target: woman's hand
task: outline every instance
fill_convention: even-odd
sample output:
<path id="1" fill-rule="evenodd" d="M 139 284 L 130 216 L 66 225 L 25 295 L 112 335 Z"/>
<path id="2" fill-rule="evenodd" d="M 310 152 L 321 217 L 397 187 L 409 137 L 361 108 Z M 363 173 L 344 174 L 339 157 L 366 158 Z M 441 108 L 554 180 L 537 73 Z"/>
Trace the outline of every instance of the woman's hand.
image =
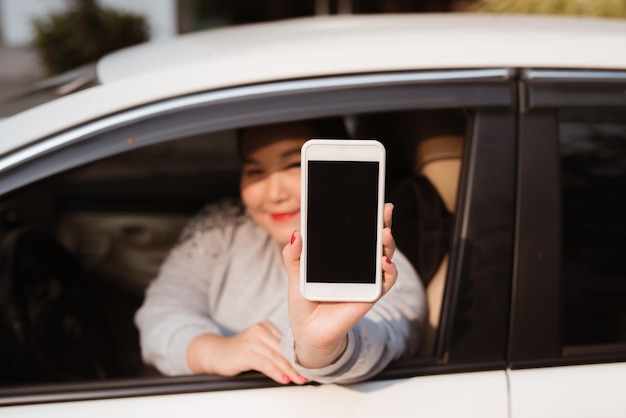
<path id="1" fill-rule="evenodd" d="M 302 249 L 302 241 L 300 233 L 295 230 L 291 241 L 283 250 L 283 260 L 286 267 L 289 279 L 288 291 L 290 323 L 295 340 L 295 350 L 298 362 L 303 366 L 309 368 L 321 368 L 333 363 L 345 350 L 347 343 L 347 333 L 369 310 L 376 302 L 316 302 L 307 300 L 300 294 L 300 257 Z M 395 243 L 391 231 L 391 222 L 393 210 L 393 204 L 387 203 L 384 207 L 384 228 L 382 234 L 383 253 L 382 268 L 383 272 L 382 295 L 391 289 L 397 278 L 397 269 L 391 260 L 395 251 Z M 344 245 L 350 245 L 350 241 L 346 241 Z M 332 257 L 337 255 L 328 254 Z"/>
<path id="2" fill-rule="evenodd" d="M 309 381 L 295 370 L 281 352 L 280 348 L 281 332 L 268 320 L 254 325 L 231 337 L 224 337 L 213 334 L 204 334 L 197 337 L 192 341 L 187 351 L 187 361 L 192 372 L 215 374 L 223 376 L 233 376 L 246 371 L 255 370 L 260 372 L 279 383 L 286 384 L 291 382 L 302 384 Z"/>

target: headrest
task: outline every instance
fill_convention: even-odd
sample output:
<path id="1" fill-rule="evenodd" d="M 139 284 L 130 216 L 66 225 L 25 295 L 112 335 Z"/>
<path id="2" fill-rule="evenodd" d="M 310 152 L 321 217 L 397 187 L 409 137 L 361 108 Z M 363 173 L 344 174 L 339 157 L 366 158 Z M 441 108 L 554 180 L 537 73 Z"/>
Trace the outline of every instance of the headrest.
<path id="1" fill-rule="evenodd" d="M 415 174 L 427 177 L 437 190 L 447 209 L 451 213 L 455 212 L 456 205 L 456 201 L 463 149 L 463 137 L 454 135 L 441 135 L 443 136 L 430 137 L 420 142 L 417 147 L 416 154 Z"/>
<path id="2" fill-rule="evenodd" d="M 461 159 L 463 151 L 463 137 L 455 135 L 447 135 L 443 136 L 429 137 L 419 142 L 416 151 L 416 162 L 415 167 L 416 173 L 420 173 L 424 166 L 435 161 L 451 159 Z"/>

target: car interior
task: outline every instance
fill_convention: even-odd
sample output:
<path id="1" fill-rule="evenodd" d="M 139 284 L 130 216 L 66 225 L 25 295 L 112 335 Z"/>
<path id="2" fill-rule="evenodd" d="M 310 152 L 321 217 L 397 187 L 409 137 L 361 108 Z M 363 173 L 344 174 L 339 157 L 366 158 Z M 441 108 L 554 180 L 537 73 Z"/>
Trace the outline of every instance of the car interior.
<path id="1" fill-rule="evenodd" d="M 189 218 L 207 203 L 238 196 L 237 130 L 227 130 L 188 137 L 136 149 L 79 167 L 14 192 L 0 201 L 0 334 L 1 341 L 0 385 L 9 386 L 47 382 L 161 376 L 156 369 L 141 362 L 138 333 L 132 318 L 142 302 L 144 292 Z M 443 299 L 463 152 L 471 119 L 469 111 L 462 109 L 374 113 L 343 116 L 349 133 L 355 138 L 378 138 L 387 148 L 386 199 L 396 205 L 393 228 L 398 248 L 411 260 L 424 284 L 428 300 L 429 316 L 419 357 L 433 356 Z"/>

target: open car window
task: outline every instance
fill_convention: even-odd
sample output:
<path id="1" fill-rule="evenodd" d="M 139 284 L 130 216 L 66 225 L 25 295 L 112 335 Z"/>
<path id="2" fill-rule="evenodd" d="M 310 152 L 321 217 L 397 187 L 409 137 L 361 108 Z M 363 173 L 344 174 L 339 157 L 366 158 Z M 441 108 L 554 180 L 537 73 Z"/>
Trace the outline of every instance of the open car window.
<path id="1" fill-rule="evenodd" d="M 500 131 L 511 100 L 506 71 L 484 78 L 481 71 L 477 82 L 444 81 L 368 88 L 313 90 L 290 95 L 277 94 L 198 105 L 194 98 L 182 98 L 185 106 L 170 112 L 159 111 L 125 123 L 80 138 L 67 131 L 65 144 L 6 168 L 1 182 L 5 257 L 3 266 L 12 302 L 6 313 L 3 332 L 8 334 L 5 357 L 17 360 L 2 365 L 2 387 L 18 398 L 20 393 L 48 393 L 38 385 L 54 382 L 70 386 L 57 386 L 58 399 L 70 399 L 77 386 L 94 388 L 91 397 L 124 396 L 127 387 L 139 384 L 146 393 L 170 393 L 191 388 L 223 387 L 227 379 L 202 376 L 181 377 L 179 390 L 170 385 L 177 383 L 142 361 L 133 317 L 143 300 L 144 292 L 190 217 L 208 203 L 238 196 L 240 166 L 237 153 L 237 131 L 242 127 L 285 120 L 341 116 L 351 137 L 379 139 L 388 149 L 387 198 L 395 203 L 400 217 L 394 220 L 400 250 L 411 260 L 429 294 L 431 323 L 425 324 L 423 350 L 412 360 L 392 365 L 380 378 L 440 373 L 438 363 L 447 354 L 449 367 L 466 369 L 468 363 L 495 358 L 494 367 L 500 368 L 503 354 L 499 348 L 505 335 L 506 317 L 483 311 L 473 317 L 472 308 L 448 311 L 445 306 L 456 303 L 454 288 L 449 288 L 450 265 L 468 249 L 465 237 L 480 232 L 482 227 L 469 228 L 458 223 L 458 214 L 482 214 L 468 203 L 473 197 L 464 190 L 469 178 L 471 149 Z M 475 289 L 506 295 L 509 261 L 503 259 L 498 288 L 482 281 Z M 255 374 L 235 377 L 236 387 L 272 386 L 271 380 Z M 500 241 L 509 242 L 513 224 L 491 233 L 491 244 L 506 252 Z M 501 330 L 486 338 L 473 336 L 471 330 L 488 330 L 495 326 Z M 496 184 L 480 192 L 486 196 L 502 196 Z M 479 164 L 485 169 L 472 172 L 478 181 L 489 174 L 490 166 Z M 480 266 L 470 264 L 453 280 L 460 280 Z M 511 149 L 510 134 L 505 128 L 504 142 L 496 147 Z M 508 300 L 494 305 L 501 312 L 506 312 Z M 425 230 L 423 219 L 438 230 Z M 116 387 L 115 396 L 101 389 Z M 499 169 L 509 170 L 505 159 Z M 427 201 L 437 203 L 425 210 Z M 321 105 L 334 103 L 333 110 Z M 461 297 L 470 297 L 466 288 Z M 442 107 L 442 97 L 450 103 Z M 478 256 L 475 263 L 486 262 Z M 497 215 L 489 221 L 501 221 Z M 506 183 L 509 175 L 500 177 Z"/>

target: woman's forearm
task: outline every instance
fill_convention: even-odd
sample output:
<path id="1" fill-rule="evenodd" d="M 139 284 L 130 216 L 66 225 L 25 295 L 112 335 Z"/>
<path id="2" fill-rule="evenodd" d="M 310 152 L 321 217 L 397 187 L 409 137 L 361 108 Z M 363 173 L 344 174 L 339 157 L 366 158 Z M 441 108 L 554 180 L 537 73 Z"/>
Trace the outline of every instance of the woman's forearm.
<path id="1" fill-rule="evenodd" d="M 226 338 L 216 334 L 202 334 L 191 341 L 187 350 L 186 355 L 188 366 L 191 372 L 195 374 L 203 373 L 212 374 L 220 374 L 215 365 L 215 360 L 220 357 L 218 353 L 221 351 L 226 343 Z"/>
<path id="2" fill-rule="evenodd" d="M 347 335 L 346 335 L 335 343 L 320 347 L 304 343 L 306 342 L 295 340 L 295 352 L 298 363 L 304 367 L 311 369 L 317 369 L 325 367 L 336 361 L 344 352 L 347 346 Z"/>

